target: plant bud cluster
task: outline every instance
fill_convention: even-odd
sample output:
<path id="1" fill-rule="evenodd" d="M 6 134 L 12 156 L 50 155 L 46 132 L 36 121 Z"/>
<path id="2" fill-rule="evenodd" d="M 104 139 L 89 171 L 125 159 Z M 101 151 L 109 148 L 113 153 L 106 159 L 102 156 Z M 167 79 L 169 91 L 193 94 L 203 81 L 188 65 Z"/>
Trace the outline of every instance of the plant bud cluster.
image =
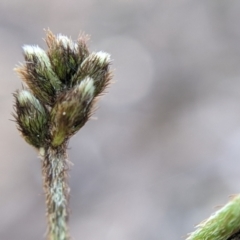
<path id="1" fill-rule="evenodd" d="M 19 130 L 26 141 L 33 146 L 39 149 L 49 144 L 53 147 L 59 146 L 65 142 L 83 126 L 91 116 L 96 97 L 103 93 L 110 82 L 111 78 L 111 73 L 109 69 L 110 61 L 110 55 L 102 51 L 90 53 L 87 44 L 87 36 L 81 35 L 76 42 L 67 37 L 60 34 L 56 36 L 48 29 L 46 39 L 48 50 L 46 51 L 37 46 L 24 46 L 23 49 L 25 63 L 15 68 L 15 70 L 26 85 L 26 89 L 14 93 L 15 103 L 15 113 L 13 114 Z"/>

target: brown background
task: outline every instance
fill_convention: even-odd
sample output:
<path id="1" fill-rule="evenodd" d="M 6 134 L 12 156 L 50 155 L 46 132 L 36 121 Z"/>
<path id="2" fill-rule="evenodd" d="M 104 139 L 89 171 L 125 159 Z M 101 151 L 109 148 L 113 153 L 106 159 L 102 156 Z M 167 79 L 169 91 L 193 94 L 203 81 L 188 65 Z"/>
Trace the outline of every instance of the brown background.
<path id="1" fill-rule="evenodd" d="M 12 70 L 19 61 L 23 61 L 21 45 L 26 44 L 37 44 L 45 49 L 43 28 L 49 28 L 55 33 L 63 33 L 75 39 L 82 30 L 91 35 L 90 49 L 96 51 L 103 50 L 111 53 L 115 72 L 115 83 L 99 104 L 100 108 L 95 115 L 97 121 L 91 120 L 69 143 L 69 157 L 74 164 L 70 174 L 71 196 L 71 210 L 70 229 L 74 240 L 173 240 L 180 239 L 193 229 L 194 225 L 210 215 L 214 210 L 214 206 L 225 203 L 230 195 L 240 191 L 240 32 L 240 1 L 206 0 L 111 0 L 88 0 L 82 1 L 64 0 L 0 0 L 0 7 L 0 111 L 1 150 L 0 167 L 0 240 L 44 240 L 45 226 L 45 210 L 40 171 L 40 162 L 35 151 L 20 138 L 14 123 L 10 121 L 13 101 L 12 92 L 21 87 L 21 82 Z"/>

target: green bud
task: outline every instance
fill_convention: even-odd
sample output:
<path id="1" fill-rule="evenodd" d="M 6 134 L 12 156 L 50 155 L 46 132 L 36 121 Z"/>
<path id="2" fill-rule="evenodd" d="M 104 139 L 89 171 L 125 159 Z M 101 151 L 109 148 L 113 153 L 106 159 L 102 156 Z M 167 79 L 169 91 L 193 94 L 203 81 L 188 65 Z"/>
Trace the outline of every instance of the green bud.
<path id="1" fill-rule="evenodd" d="M 83 61 L 79 68 L 77 72 L 73 77 L 73 82 L 79 82 L 87 76 L 91 77 L 94 80 L 95 92 L 94 91 L 95 96 L 99 94 L 105 89 L 109 82 L 111 77 L 110 76 L 109 70 L 110 60 L 110 55 L 104 52 L 96 52 L 98 53 L 93 52 Z"/>
<path id="2" fill-rule="evenodd" d="M 107 53 L 101 51 L 96 53 L 94 52 L 92 53 L 82 62 L 81 67 L 80 66 L 82 72 L 88 73 L 90 75 L 94 75 L 96 72 L 105 70 L 105 71 L 107 70 L 110 63 L 110 55 Z"/>
<path id="3" fill-rule="evenodd" d="M 37 97 L 43 102 L 48 105 L 52 105 L 57 92 L 61 89 L 61 83 L 56 75 L 52 70 L 50 61 L 45 51 L 37 46 L 30 46 L 26 45 L 23 47 L 26 64 L 23 66 L 17 67 L 15 70 L 19 73 L 23 80 Z"/>
<path id="4" fill-rule="evenodd" d="M 49 58 L 53 69 L 61 81 L 63 83 L 69 86 L 70 84 L 71 77 L 76 73 L 78 66 L 79 62 L 79 58 L 78 53 L 79 53 L 78 44 L 73 42 L 71 39 L 65 36 L 60 34 L 56 36 L 51 32 L 49 30 L 47 33 L 46 42 L 49 48 L 48 53 Z"/>
<path id="5" fill-rule="evenodd" d="M 18 128 L 22 135 L 25 140 L 30 144 L 37 148 L 39 148 L 43 146 L 46 140 L 48 128 L 48 113 L 44 106 L 27 90 L 17 91 L 14 95 L 15 99 L 15 112 L 14 116 L 17 122 Z"/>
<path id="6" fill-rule="evenodd" d="M 95 92 L 94 82 L 92 78 L 87 77 L 78 84 L 71 89 L 61 94 L 57 100 L 56 103 L 52 109 L 51 114 L 51 132 L 52 146 L 56 147 L 60 145 L 65 141 L 72 135 L 74 134 L 85 124 L 89 117 L 91 112 L 91 104 L 94 97 L 94 90 Z"/>

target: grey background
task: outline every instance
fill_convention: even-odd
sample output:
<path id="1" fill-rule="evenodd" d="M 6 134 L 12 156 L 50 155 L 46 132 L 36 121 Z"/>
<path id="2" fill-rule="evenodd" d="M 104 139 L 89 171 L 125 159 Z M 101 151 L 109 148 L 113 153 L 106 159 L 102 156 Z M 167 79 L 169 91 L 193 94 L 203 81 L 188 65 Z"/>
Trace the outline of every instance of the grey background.
<path id="1" fill-rule="evenodd" d="M 99 120 L 91 120 L 69 143 L 69 157 L 73 164 L 70 174 L 71 196 L 71 208 L 70 229 L 73 239 L 98 240 L 173 240 L 180 239 L 193 230 L 194 226 L 212 213 L 216 205 L 227 203 L 229 195 L 239 192 L 240 142 L 240 1 L 206 0 L 104 0 L 66 1 L 0 0 L 0 70 L 1 74 L 0 103 L 1 114 L 0 119 L 0 147 L 2 155 L 0 161 L 0 240 L 43 239 L 46 227 L 44 197 L 41 178 L 40 161 L 36 152 L 20 138 L 14 123 L 10 121 L 13 101 L 12 93 L 21 86 L 21 82 L 12 70 L 14 66 L 23 60 L 21 45 L 26 44 L 37 44 L 45 49 L 43 28 L 49 28 L 55 33 L 62 33 L 77 39 L 78 34 L 83 31 L 91 35 L 90 48 L 94 51 L 104 50 L 110 53 L 113 59 L 114 83 L 99 104 L 99 108 L 95 115 Z"/>

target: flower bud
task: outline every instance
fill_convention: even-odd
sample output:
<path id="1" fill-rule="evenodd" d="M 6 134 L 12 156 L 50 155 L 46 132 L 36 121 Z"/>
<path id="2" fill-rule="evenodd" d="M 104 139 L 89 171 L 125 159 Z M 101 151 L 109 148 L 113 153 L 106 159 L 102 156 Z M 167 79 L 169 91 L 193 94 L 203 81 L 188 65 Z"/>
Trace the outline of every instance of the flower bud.
<path id="1" fill-rule="evenodd" d="M 92 101 L 94 97 L 94 92 L 95 88 L 94 86 L 94 82 L 92 78 L 87 77 L 78 84 L 71 89 L 65 92 L 60 95 L 55 104 L 51 112 L 51 118 L 50 122 L 51 128 L 51 132 L 52 146 L 56 147 L 60 145 L 65 141 L 72 135 L 74 134 L 85 124 L 89 117 L 91 110 L 90 106 Z"/>
<path id="2" fill-rule="evenodd" d="M 61 87 L 61 83 L 56 75 L 52 70 L 50 61 L 45 51 L 37 46 L 30 46 L 26 45 L 23 47 L 26 64 L 22 66 L 17 67 L 15 69 L 23 80 L 37 97 L 40 100 L 46 104 L 51 105 L 53 104 L 57 91 L 59 91 Z"/>
<path id="3" fill-rule="evenodd" d="M 16 120 L 19 130 L 26 141 L 30 144 L 37 148 L 39 148 L 43 146 L 47 136 L 48 126 L 48 112 L 40 102 L 27 90 L 17 91 L 14 95 L 15 99 L 15 112 L 14 116 Z"/>
<path id="4" fill-rule="evenodd" d="M 71 82 L 72 74 L 73 76 L 76 72 L 78 67 L 79 62 L 78 49 L 78 44 L 73 42 L 71 39 L 65 36 L 60 34 L 56 36 L 52 34 L 52 32 L 48 31 L 47 32 L 46 42 L 49 48 L 48 53 L 49 58 L 53 69 L 59 78 L 61 82 L 69 86 Z"/>
<path id="5" fill-rule="evenodd" d="M 87 76 L 91 77 L 94 81 L 95 91 L 95 96 L 96 96 L 102 92 L 108 84 L 111 78 L 109 72 L 110 59 L 110 55 L 104 52 L 101 51 L 96 53 L 95 52 L 91 53 L 82 63 L 77 72 L 74 76 L 72 81 L 75 82 L 79 82 Z"/>

